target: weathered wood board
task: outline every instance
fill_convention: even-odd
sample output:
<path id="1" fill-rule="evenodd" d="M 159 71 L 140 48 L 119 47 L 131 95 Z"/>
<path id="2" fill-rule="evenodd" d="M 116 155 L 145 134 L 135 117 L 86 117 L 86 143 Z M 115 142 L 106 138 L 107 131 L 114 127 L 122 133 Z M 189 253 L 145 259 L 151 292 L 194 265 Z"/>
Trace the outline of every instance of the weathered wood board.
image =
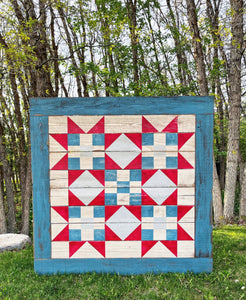
<path id="1" fill-rule="evenodd" d="M 35 270 L 40 273 L 73 272 L 117 272 L 123 274 L 134 274 L 148 272 L 210 272 L 212 268 L 211 215 L 212 181 L 213 97 L 131 98 L 71 98 L 31 99 L 31 125 L 33 180 L 34 232 L 35 250 Z"/>

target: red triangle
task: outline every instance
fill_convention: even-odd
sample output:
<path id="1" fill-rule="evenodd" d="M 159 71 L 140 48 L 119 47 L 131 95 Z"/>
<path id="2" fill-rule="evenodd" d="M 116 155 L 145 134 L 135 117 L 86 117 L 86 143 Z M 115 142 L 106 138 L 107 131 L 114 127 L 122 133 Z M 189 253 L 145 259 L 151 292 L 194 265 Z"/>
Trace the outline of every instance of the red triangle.
<path id="1" fill-rule="evenodd" d="M 55 166 L 53 166 L 51 170 L 67 170 L 68 168 L 68 154 L 65 154 Z"/>
<path id="2" fill-rule="evenodd" d="M 164 246 L 168 248 L 168 250 L 170 250 L 177 258 L 177 241 L 160 241 Z"/>
<path id="3" fill-rule="evenodd" d="M 105 149 L 107 149 L 121 134 L 121 133 L 119 134 L 105 134 Z"/>
<path id="4" fill-rule="evenodd" d="M 105 184 L 105 177 L 104 170 L 89 170 L 90 173 L 104 186 Z"/>
<path id="5" fill-rule="evenodd" d="M 138 148 L 142 150 L 142 134 L 140 133 L 125 133 L 125 137 L 126 135 Z"/>
<path id="6" fill-rule="evenodd" d="M 68 185 L 70 186 L 84 171 L 85 170 L 69 170 L 68 173 Z"/>
<path id="7" fill-rule="evenodd" d="M 178 133 L 178 150 L 194 135 L 194 133 Z"/>
<path id="8" fill-rule="evenodd" d="M 189 212 L 194 206 L 189 206 L 191 205 L 187 206 L 183 206 L 179 205 L 178 208 L 178 221 L 183 218 L 185 214 Z"/>
<path id="9" fill-rule="evenodd" d="M 177 133 L 178 131 L 178 117 L 176 116 L 163 130 L 162 132 Z"/>
<path id="10" fill-rule="evenodd" d="M 132 160 L 130 164 L 125 167 L 125 169 L 141 169 L 142 167 L 142 155 L 141 153 L 133 160 Z"/>
<path id="11" fill-rule="evenodd" d="M 67 225 L 52 241 L 69 241 L 69 225 Z"/>
<path id="12" fill-rule="evenodd" d="M 164 205 L 177 205 L 177 189 L 161 204 Z"/>
<path id="13" fill-rule="evenodd" d="M 142 120 L 142 132 L 145 133 L 151 133 L 158 132 L 158 131 L 143 115 Z"/>
<path id="14" fill-rule="evenodd" d="M 178 179 L 177 173 L 178 175 L 177 169 L 168 169 L 164 170 L 165 169 L 161 170 L 169 179 L 173 181 L 173 184 L 174 182 L 176 186 L 177 184 L 177 177 Z"/>
<path id="15" fill-rule="evenodd" d="M 194 169 L 194 167 L 179 153 L 178 153 L 178 169 Z"/>
<path id="16" fill-rule="evenodd" d="M 156 241 L 142 241 L 142 257 L 158 242 Z"/>
<path id="17" fill-rule="evenodd" d="M 141 206 L 126 205 L 125 208 L 126 208 L 137 218 L 141 221 Z"/>
<path id="18" fill-rule="evenodd" d="M 193 238 L 181 227 L 178 223 L 177 238 L 179 240 L 193 240 Z"/>
<path id="19" fill-rule="evenodd" d="M 91 244 L 101 255 L 103 255 L 105 258 L 105 242 L 103 241 L 91 241 L 87 243 Z"/>
<path id="20" fill-rule="evenodd" d="M 108 241 L 117 240 L 121 241 L 121 239 L 109 228 L 106 224 L 105 226 L 105 240 Z"/>
<path id="21" fill-rule="evenodd" d="M 105 221 L 106 221 L 122 206 L 105 206 Z"/>
<path id="22" fill-rule="evenodd" d="M 88 205 L 90 206 L 99 205 L 104 205 L 105 203 L 105 191 L 103 190 L 100 194 L 95 197 Z"/>
<path id="23" fill-rule="evenodd" d="M 157 205 L 157 204 L 143 189 L 142 192 L 142 205 Z"/>
<path id="24" fill-rule="evenodd" d="M 142 170 L 142 185 L 144 185 L 157 171 L 158 170 Z"/>
<path id="25" fill-rule="evenodd" d="M 69 257 L 70 257 L 82 247 L 85 243 L 85 241 L 79 241 L 77 242 L 69 242 Z"/>
<path id="26" fill-rule="evenodd" d="M 104 117 L 103 117 L 87 132 L 90 133 L 104 133 Z"/>
<path id="27" fill-rule="evenodd" d="M 140 225 L 124 240 L 136 240 L 134 241 L 138 240 L 141 240 L 141 225 Z"/>
<path id="28" fill-rule="evenodd" d="M 81 134 L 85 133 L 73 120 L 68 117 L 67 119 L 68 129 L 68 133 L 71 134 L 78 133 L 76 134 Z"/>
<path id="29" fill-rule="evenodd" d="M 67 134 L 50 134 L 50 136 L 51 136 L 66 150 L 68 150 L 68 141 Z"/>
<path id="30" fill-rule="evenodd" d="M 53 209 L 62 217 L 68 222 L 68 206 L 52 206 Z"/>
<path id="31" fill-rule="evenodd" d="M 85 204 L 78 198 L 69 190 L 69 206 L 85 206 Z"/>
<path id="32" fill-rule="evenodd" d="M 105 153 L 105 169 L 121 169 L 121 167 L 117 164 Z"/>

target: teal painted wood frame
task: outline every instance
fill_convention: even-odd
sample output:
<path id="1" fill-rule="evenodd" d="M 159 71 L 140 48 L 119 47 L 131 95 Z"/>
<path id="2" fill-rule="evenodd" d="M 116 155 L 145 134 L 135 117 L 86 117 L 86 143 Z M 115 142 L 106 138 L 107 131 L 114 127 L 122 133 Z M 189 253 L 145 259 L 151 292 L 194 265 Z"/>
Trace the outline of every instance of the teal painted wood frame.
<path id="1" fill-rule="evenodd" d="M 31 138 L 33 183 L 34 242 L 35 253 L 34 258 L 35 271 L 41 274 L 50 274 L 60 272 L 72 272 L 76 273 L 93 271 L 100 272 L 116 272 L 122 274 L 138 274 L 148 272 L 185 272 L 189 271 L 195 273 L 212 271 L 212 212 L 211 208 L 212 196 L 212 181 L 213 177 L 212 166 L 213 138 L 213 97 L 129 97 L 115 98 L 36 98 L 30 100 Z M 196 187 L 195 251 L 195 258 L 150 258 L 140 259 L 136 258 L 98 259 L 51 259 L 50 220 L 49 187 L 49 163 L 48 140 L 48 116 L 63 115 L 125 115 L 163 114 L 196 114 L 196 171 L 195 175 Z"/>

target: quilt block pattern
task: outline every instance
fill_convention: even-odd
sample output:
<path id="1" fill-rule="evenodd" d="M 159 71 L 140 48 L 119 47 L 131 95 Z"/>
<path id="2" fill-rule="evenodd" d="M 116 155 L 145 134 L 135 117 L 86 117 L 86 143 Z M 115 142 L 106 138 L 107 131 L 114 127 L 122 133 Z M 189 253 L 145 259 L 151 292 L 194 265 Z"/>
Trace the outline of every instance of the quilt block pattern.
<path id="1" fill-rule="evenodd" d="M 49 116 L 49 149 L 51 224 L 51 258 L 149 258 L 194 257 L 195 249 L 195 152 L 196 120 L 195 115 L 126 115 L 84 116 Z"/>

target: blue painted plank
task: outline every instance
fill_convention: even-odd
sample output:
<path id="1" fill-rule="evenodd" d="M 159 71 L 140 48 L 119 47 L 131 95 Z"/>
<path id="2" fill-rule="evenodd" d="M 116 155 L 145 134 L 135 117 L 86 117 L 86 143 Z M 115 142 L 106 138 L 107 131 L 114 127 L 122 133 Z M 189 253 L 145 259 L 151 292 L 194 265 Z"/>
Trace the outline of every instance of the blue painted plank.
<path id="1" fill-rule="evenodd" d="M 211 257 L 212 253 L 212 197 L 213 175 L 213 165 L 212 161 L 213 149 L 213 115 L 199 115 L 199 113 L 196 117 L 196 230 L 195 228 L 196 236 L 195 245 L 196 257 Z"/>
<path id="2" fill-rule="evenodd" d="M 30 111 L 31 115 L 77 115 L 119 115 L 128 114 L 132 115 L 137 114 L 180 114 L 213 113 L 213 97 L 189 97 L 183 96 L 181 97 L 157 97 L 153 98 L 143 97 L 130 97 L 108 98 L 36 98 L 30 100 L 31 106 Z"/>
<path id="3" fill-rule="evenodd" d="M 34 225 L 34 238 L 35 258 L 50 258 L 50 216 L 49 193 L 49 164 L 48 141 L 48 117 L 43 117 L 38 116 L 34 117 L 31 117 L 31 141 L 32 163 L 33 185 L 33 203 Z"/>
<path id="4" fill-rule="evenodd" d="M 208 258 L 182 258 L 177 259 L 173 258 L 163 259 L 138 259 L 133 259 L 63 259 L 41 260 L 35 260 L 35 271 L 40 274 L 70 273 L 96 272 L 99 273 L 103 272 L 114 273 L 118 273 L 123 275 L 132 274 L 141 274 L 149 272 L 151 273 L 172 272 L 191 272 L 195 273 L 206 272 L 212 272 L 212 259 Z"/>

